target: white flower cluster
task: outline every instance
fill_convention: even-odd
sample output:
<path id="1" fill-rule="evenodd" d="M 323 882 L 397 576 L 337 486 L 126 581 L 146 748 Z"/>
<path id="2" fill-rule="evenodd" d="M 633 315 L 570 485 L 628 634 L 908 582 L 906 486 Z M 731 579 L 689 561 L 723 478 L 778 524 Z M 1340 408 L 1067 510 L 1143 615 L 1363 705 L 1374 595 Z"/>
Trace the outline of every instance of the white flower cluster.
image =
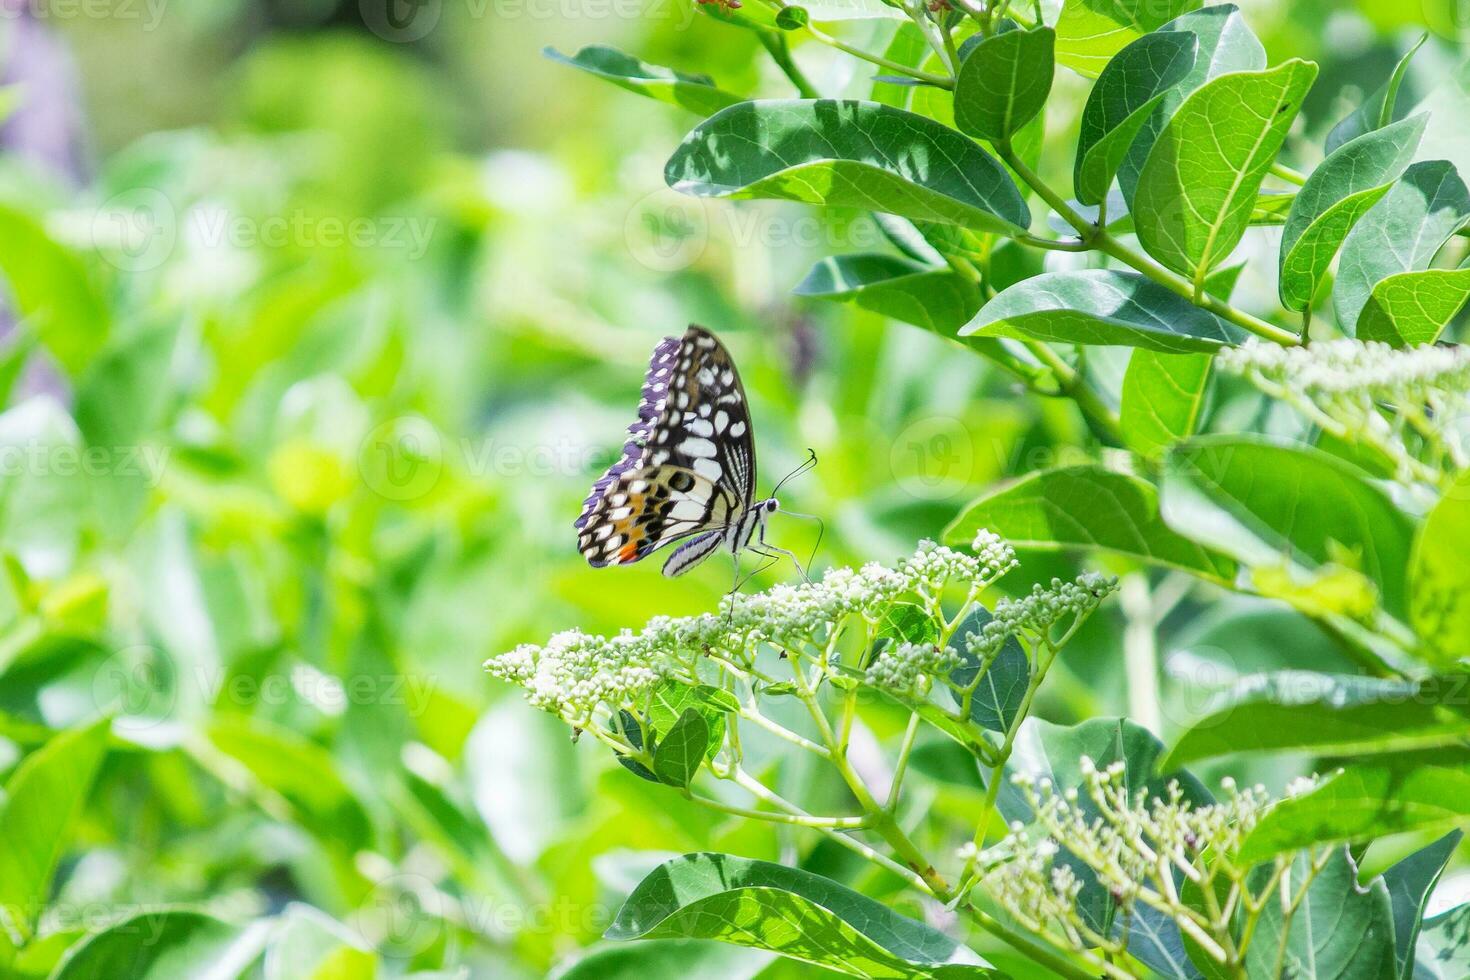
<path id="1" fill-rule="evenodd" d="M 545 646 L 525 644 L 486 661 L 485 668 L 495 677 L 523 688 L 528 703 L 576 723 L 587 721 L 599 704 L 623 705 L 637 700 L 674 672 L 675 662 L 643 635 L 625 631 L 610 639 L 571 630 L 553 635 Z"/>
<path id="2" fill-rule="evenodd" d="M 889 646 L 880 653 L 866 671 L 866 679 L 869 684 L 907 697 L 922 697 L 936 678 L 943 679 L 962 664 L 962 659 L 953 649 L 935 644 L 917 644 L 905 642 Z"/>
<path id="3" fill-rule="evenodd" d="M 931 592 L 951 582 L 977 583 L 996 580 L 1016 565 L 1014 550 L 989 531 L 980 531 L 973 543 L 974 554 L 966 554 L 927 540 L 921 542 L 914 555 L 900 562 L 898 570 L 910 583 L 909 591 L 921 591 Z"/>
<path id="4" fill-rule="evenodd" d="M 1106 596 L 1116 589 L 1116 579 L 1093 573 L 1086 573 L 1070 583 L 1054 577 L 1049 586 L 1035 585 L 1031 593 L 1020 599 L 1000 599 L 991 617 L 978 631 L 967 634 L 961 641 L 972 659 L 981 669 L 971 681 L 972 687 L 1008 641 L 1019 634 L 1034 637 L 1049 636 L 1051 628 L 1061 620 L 1079 621 L 1092 613 Z M 884 649 L 867 669 L 867 683 L 904 696 L 922 696 L 935 681 L 947 682 L 950 674 L 966 661 L 952 648 L 929 644 L 901 643 Z"/>
<path id="5" fill-rule="evenodd" d="M 692 679 L 698 658 L 714 650 L 747 662 L 760 644 L 772 644 L 796 651 L 829 635 L 848 616 L 859 615 L 874 623 L 903 595 L 934 594 L 952 585 L 977 591 L 991 584 L 1015 564 L 1014 551 L 993 535 L 983 534 L 976 538 L 976 555 L 965 554 L 924 540 L 914 554 L 892 568 L 876 563 L 830 570 L 820 582 L 777 586 L 758 594 L 731 596 L 722 612 L 683 618 L 658 617 L 637 633 L 626 631 L 610 639 L 574 631 L 557 634 L 544 646 L 526 644 L 485 662 L 490 674 L 524 688 L 531 703 L 573 721 L 588 721 L 600 704 L 615 709 L 635 704 L 659 682 L 678 673 Z"/>
<path id="6" fill-rule="evenodd" d="M 1262 787 L 1240 790 L 1230 779 L 1223 782 L 1224 799 L 1206 806 L 1190 803 L 1177 783 L 1170 783 L 1163 797 L 1151 796 L 1144 789 L 1130 794 L 1122 762 L 1098 771 L 1086 757 L 1080 761 L 1085 785 L 1059 791 L 1049 780 L 1020 776 L 1013 778 L 1036 812 L 1036 825 L 1029 831 L 1017 822 L 1010 837 L 981 855 L 985 888 L 1013 914 L 1038 930 L 1048 925 L 1080 948 L 1111 944 L 1113 938 L 1096 935 L 1074 909 L 1082 883 L 1072 868 L 1055 862 L 1063 848 L 1088 868 L 1127 912 L 1141 903 L 1174 918 L 1188 917 L 1179 899 L 1174 877 L 1182 876 L 1200 884 L 1219 874 L 1235 873 L 1227 864 L 1272 803 Z"/>
<path id="7" fill-rule="evenodd" d="M 1215 361 L 1222 371 L 1243 377 L 1256 378 L 1314 396 L 1364 392 L 1378 400 L 1395 402 L 1405 395 L 1414 396 L 1430 389 L 1463 392 L 1470 390 L 1470 348 L 1429 345 L 1398 350 L 1384 343 L 1342 339 L 1289 348 L 1254 339 L 1239 347 L 1222 350 Z"/>
<path id="8" fill-rule="evenodd" d="M 965 641 L 968 652 L 983 663 L 993 659 L 1012 636 L 1024 633 L 1044 637 L 1057 622 L 1089 616 L 1106 597 L 1118 588 L 1116 578 L 1089 571 L 1070 583 L 1054 577 L 1049 586 L 1034 585 L 1031 594 L 1019 599 L 1002 599 L 996 605 L 991 619 L 979 632 L 971 634 Z"/>
<path id="9" fill-rule="evenodd" d="M 1220 353 L 1216 361 L 1222 371 L 1243 377 L 1263 392 L 1294 406 L 1313 422 L 1340 439 L 1373 445 L 1397 465 L 1399 479 L 1446 485 L 1456 472 L 1470 466 L 1470 348 L 1429 345 L 1399 350 L 1382 343 L 1342 339 L 1288 349 L 1255 340 Z"/>

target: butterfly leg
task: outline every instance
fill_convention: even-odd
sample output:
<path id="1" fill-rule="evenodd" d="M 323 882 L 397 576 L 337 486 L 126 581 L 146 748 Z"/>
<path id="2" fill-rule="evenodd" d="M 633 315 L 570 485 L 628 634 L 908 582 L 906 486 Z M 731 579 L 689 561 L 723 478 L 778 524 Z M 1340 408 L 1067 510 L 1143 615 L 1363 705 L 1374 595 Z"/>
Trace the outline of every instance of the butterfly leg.
<path id="1" fill-rule="evenodd" d="M 782 556 L 790 559 L 806 584 L 811 584 L 811 580 L 797 555 L 790 551 L 765 541 L 764 536 L 764 523 L 758 529 L 755 543 L 750 549 L 767 557 L 772 557 L 779 561 Z"/>

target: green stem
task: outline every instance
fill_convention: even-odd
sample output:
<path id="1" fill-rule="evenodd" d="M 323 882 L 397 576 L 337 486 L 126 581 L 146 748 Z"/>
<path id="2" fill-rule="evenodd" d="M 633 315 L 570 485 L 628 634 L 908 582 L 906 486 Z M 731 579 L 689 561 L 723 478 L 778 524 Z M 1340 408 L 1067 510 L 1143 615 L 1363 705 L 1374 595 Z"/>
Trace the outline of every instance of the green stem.
<path id="1" fill-rule="evenodd" d="M 994 935 L 1024 955 L 1066 980 L 1096 980 L 1096 973 L 1077 966 L 1027 934 L 1013 930 L 978 907 L 966 904 L 965 909 L 981 928 Z"/>
<path id="2" fill-rule="evenodd" d="M 807 24 L 804 29 L 815 39 L 852 56 L 892 71 L 944 89 L 954 89 L 954 79 L 926 72 L 899 63 L 848 44 L 827 34 L 811 24 Z M 776 0 L 776 5 L 780 10 L 793 6 L 782 0 Z"/>
<path id="3" fill-rule="evenodd" d="M 1085 382 L 1081 375 L 1047 344 L 1035 341 L 1026 343 L 1027 349 L 1043 363 L 1056 375 L 1061 389 L 1060 393 L 1072 399 L 1083 413 L 1116 445 L 1122 445 L 1123 439 L 1120 419 Z"/>
<path id="4" fill-rule="evenodd" d="M 813 829 L 859 829 L 867 825 L 867 817 L 820 817 L 810 815 L 758 810 L 729 804 L 686 791 L 686 798 L 706 808 L 731 815 L 770 822 L 801 826 Z"/>
<path id="5" fill-rule="evenodd" d="M 784 32 L 763 31 L 756 32 L 760 41 L 775 62 L 790 81 L 795 85 L 801 98 L 808 99 L 820 99 L 820 94 L 794 60 Z"/>
<path id="6" fill-rule="evenodd" d="M 1280 163 L 1273 163 L 1270 169 L 1271 175 L 1299 187 L 1305 184 L 1307 177 L 1299 172 Z"/>
<path id="7" fill-rule="evenodd" d="M 1060 216 L 1077 231 L 1082 241 L 1125 264 L 1197 305 L 1250 332 L 1284 346 L 1297 346 L 1302 342 L 1298 336 L 1208 295 L 1197 295 L 1194 284 L 1120 242 L 1104 229 L 1089 221 L 1072 207 L 1015 154 L 1009 142 L 995 143 L 996 151 L 1018 176 L 1040 196 Z"/>

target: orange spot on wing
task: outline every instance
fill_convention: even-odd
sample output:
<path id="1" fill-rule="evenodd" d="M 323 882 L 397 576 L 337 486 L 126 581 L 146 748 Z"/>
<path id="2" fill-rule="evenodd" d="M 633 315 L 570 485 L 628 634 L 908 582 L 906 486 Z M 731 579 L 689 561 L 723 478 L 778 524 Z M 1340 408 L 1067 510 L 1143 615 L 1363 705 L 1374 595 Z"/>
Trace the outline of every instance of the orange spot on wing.
<path id="1" fill-rule="evenodd" d="M 638 551 L 638 541 L 629 541 L 619 552 L 619 562 L 630 562 L 634 560 Z"/>

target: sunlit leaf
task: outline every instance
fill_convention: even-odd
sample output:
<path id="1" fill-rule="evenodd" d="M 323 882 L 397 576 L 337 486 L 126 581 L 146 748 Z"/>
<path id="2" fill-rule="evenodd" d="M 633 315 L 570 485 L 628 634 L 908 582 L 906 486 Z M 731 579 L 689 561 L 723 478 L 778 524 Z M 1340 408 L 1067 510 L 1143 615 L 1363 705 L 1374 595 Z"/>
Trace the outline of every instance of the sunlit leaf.
<path id="1" fill-rule="evenodd" d="M 1286 136 L 1317 73 L 1316 64 L 1294 59 L 1268 71 L 1232 73 L 1213 79 L 1187 98 L 1155 142 L 1141 174 L 1132 209 L 1140 241 L 1153 257 L 1180 274 L 1198 279 L 1225 260 L 1239 242 L 1249 223 L 1257 193 Z"/>
<path id="2" fill-rule="evenodd" d="M 994 297 L 961 332 L 960 336 L 1002 337 L 1082 344 L 1131 346 L 1167 353 L 1208 352 L 1239 341 L 1242 331 L 1140 274 L 1099 269 L 1044 274 L 1020 282 Z"/>
<path id="3" fill-rule="evenodd" d="M 1337 318 L 1347 332 L 1352 333 L 1378 282 L 1399 273 L 1424 270 L 1457 229 L 1470 220 L 1470 193 L 1453 165 L 1445 161 L 1431 161 L 1413 164 L 1383 197 L 1353 228 L 1343 245 L 1332 296 Z"/>
<path id="4" fill-rule="evenodd" d="M 200 912 L 162 909 L 135 914 L 88 938 L 70 952 L 51 980 L 94 980 L 127 977 L 131 980 L 196 980 L 200 977 L 237 977 L 258 957 L 267 934 L 263 928 L 241 928 Z"/>
<path id="5" fill-rule="evenodd" d="M 1200 8 L 1203 0 L 1163 0 L 1157 3 L 1146 0 L 1066 0 L 1057 21 L 1057 61 L 1089 77 L 1097 77 L 1113 56 L 1139 37 L 1158 29 L 1181 14 Z"/>
<path id="6" fill-rule="evenodd" d="M 978 284 L 946 268 L 932 268 L 895 256 L 883 254 L 858 254 L 827 257 L 819 261 L 793 291 L 797 295 L 851 302 L 860 307 L 949 337 L 973 317 L 982 304 Z"/>
<path id="7" fill-rule="evenodd" d="M 104 754 L 109 736 L 109 724 L 104 721 L 57 735 L 22 761 L 6 782 L 4 799 L 0 810 L 0 880 L 0 959 L 19 941 L 30 940 L 51 892 L 52 877 L 68 847 Z"/>
<path id="8" fill-rule="evenodd" d="M 699 197 L 772 198 L 864 208 L 911 218 L 1003 232 L 1029 227 L 1030 215 L 1019 192 L 1002 166 L 968 138 L 929 119 L 878 103 L 828 100 L 744 102 L 721 111 L 694 129 L 669 160 L 664 173 L 670 187 Z"/>
<path id="9" fill-rule="evenodd" d="M 957 76 L 954 93 L 954 118 L 959 129 L 973 136 L 991 141 L 1008 140 L 1043 109 L 1053 82 L 1055 33 L 1051 28 L 1042 27 L 1032 30 L 1009 30 L 982 38 L 967 55 Z"/>
<path id="10" fill-rule="evenodd" d="M 662 781 L 677 787 L 686 787 L 695 775 L 704 759 L 711 741 L 709 724 L 699 709 L 691 707 L 684 710 L 668 733 L 657 745 L 653 759 L 653 771 Z"/>
<path id="11" fill-rule="evenodd" d="M 1194 434 L 1204 402 L 1212 361 L 1207 354 L 1163 354 L 1141 348 L 1132 353 L 1124 378 L 1119 415 L 1125 442 L 1129 448 L 1144 455 L 1154 455 L 1177 442 Z"/>
<path id="12" fill-rule="evenodd" d="M 15 314 L 26 321 L 28 328 L 70 374 L 79 375 L 109 338 L 111 314 L 95 278 L 79 256 L 54 240 L 34 218 L 12 207 L 0 205 L 0 240 L 6 243 L 0 254 L 0 270 Z"/>
<path id="13" fill-rule="evenodd" d="M 1295 197 L 1284 227 L 1280 255 L 1280 293 L 1283 304 L 1291 310 L 1303 310 L 1311 301 L 1331 261 L 1354 224 L 1386 194 L 1392 182 L 1409 166 L 1423 134 L 1427 117 L 1419 115 L 1362 136 L 1340 147 L 1313 171 Z"/>
<path id="14" fill-rule="evenodd" d="M 1470 297 L 1470 269 L 1448 270 L 1435 269 L 1395 274 L 1377 282 L 1357 321 L 1357 335 L 1360 340 L 1382 342 L 1401 347 L 1434 343 Z"/>
<path id="15" fill-rule="evenodd" d="M 688 854 L 665 864 L 643 880 L 626 901 L 605 936 L 617 940 L 652 938 L 709 939 L 766 950 L 853 976 L 947 977 L 988 977 L 997 975 L 976 954 L 923 923 L 905 918 L 883 904 L 818 875 L 781 865 L 718 854 Z"/>
<path id="16" fill-rule="evenodd" d="M 1171 531 L 1160 519 L 1156 488 L 1141 479 L 1089 465 L 1040 471 L 997 489 L 971 504 L 945 531 L 944 541 L 954 544 L 968 544 L 979 530 L 990 529 L 1017 547 L 1050 550 L 1102 549 L 1228 581 L 1235 570 L 1232 562 Z"/>
<path id="17" fill-rule="evenodd" d="M 1187 12 L 1164 26 L 1160 32 L 1186 32 L 1197 36 L 1197 50 L 1193 65 L 1180 81 L 1166 91 L 1159 105 L 1154 108 L 1135 139 L 1119 172 L 1119 183 L 1126 201 L 1133 202 L 1139 177 L 1155 142 L 1169 120 L 1190 95 L 1209 80 L 1228 73 L 1256 71 L 1266 68 L 1267 60 L 1264 48 L 1234 4 L 1225 3 Z"/>
<path id="18" fill-rule="evenodd" d="M 1290 918 L 1279 901 L 1266 902 L 1245 958 L 1247 973 L 1252 979 L 1287 975 L 1302 980 L 1389 980 L 1396 975 L 1392 909 L 1386 886 L 1380 878 L 1360 886 L 1357 868 L 1345 849 L 1338 849 L 1314 878 L 1308 870 L 1309 855 L 1296 858 L 1290 877 L 1293 898 L 1306 889 Z"/>
<path id="19" fill-rule="evenodd" d="M 359 936 L 316 909 L 302 904 L 293 904 L 286 909 L 274 930 L 267 948 L 264 963 L 264 980 L 373 980 L 378 974 L 378 958 Z"/>
<path id="20" fill-rule="evenodd" d="M 1470 762 L 1462 752 L 1439 751 L 1397 758 L 1390 756 L 1348 762 L 1344 770 L 1329 776 L 1320 786 L 1299 796 L 1278 802 L 1253 830 L 1242 847 L 1242 860 L 1256 861 L 1324 842 L 1361 842 L 1404 832 L 1443 833 L 1464 824 L 1464 795 L 1470 791 Z"/>
<path id="21" fill-rule="evenodd" d="M 1271 568 L 1293 561 L 1325 565 L 1349 558 L 1380 589 L 1385 606 L 1399 615 L 1407 611 L 1406 573 L 1412 529 L 1409 519 L 1365 475 L 1350 464 L 1313 448 L 1276 442 L 1257 436 L 1201 436 L 1180 445 L 1166 456 L 1162 508 L 1165 522 L 1173 529 L 1249 565 Z"/>
<path id="22" fill-rule="evenodd" d="M 1463 694 L 1455 680 L 1403 681 L 1288 670 L 1243 678 L 1213 698 L 1202 717 L 1191 723 L 1170 750 L 1167 765 L 1178 766 L 1225 754 L 1292 750 L 1334 756 L 1392 753 L 1456 745 L 1470 734 L 1470 713 L 1455 709 L 1455 700 Z"/>
<path id="23" fill-rule="evenodd" d="M 1083 110 L 1074 169 L 1074 192 L 1083 204 L 1096 205 L 1103 200 L 1135 137 L 1172 87 L 1180 83 L 1194 66 L 1199 47 L 1199 36 L 1187 31 L 1166 31 L 1143 36 L 1126 47 L 1102 70 Z"/>
<path id="24" fill-rule="evenodd" d="M 1415 536 L 1409 573 L 1410 593 L 1410 620 L 1425 647 L 1447 664 L 1470 652 L 1470 563 L 1465 560 L 1470 544 L 1470 474 L 1462 474 L 1430 512 Z"/>
<path id="25" fill-rule="evenodd" d="M 719 89 L 707 75 L 685 73 L 643 62 L 614 48 L 603 45 L 587 45 L 571 56 L 563 55 L 548 46 L 543 52 L 547 58 L 583 70 L 627 90 L 707 116 L 727 106 L 743 101 L 741 97 Z"/>
<path id="26" fill-rule="evenodd" d="M 1396 65 L 1388 80 L 1364 100 L 1361 106 L 1338 123 L 1329 133 L 1325 142 L 1325 152 L 1329 155 L 1341 146 L 1362 135 L 1385 125 L 1385 115 L 1388 122 L 1395 122 L 1403 118 L 1412 110 L 1412 106 L 1399 102 L 1398 95 L 1413 58 L 1430 36 L 1426 33 L 1405 52 Z"/>

